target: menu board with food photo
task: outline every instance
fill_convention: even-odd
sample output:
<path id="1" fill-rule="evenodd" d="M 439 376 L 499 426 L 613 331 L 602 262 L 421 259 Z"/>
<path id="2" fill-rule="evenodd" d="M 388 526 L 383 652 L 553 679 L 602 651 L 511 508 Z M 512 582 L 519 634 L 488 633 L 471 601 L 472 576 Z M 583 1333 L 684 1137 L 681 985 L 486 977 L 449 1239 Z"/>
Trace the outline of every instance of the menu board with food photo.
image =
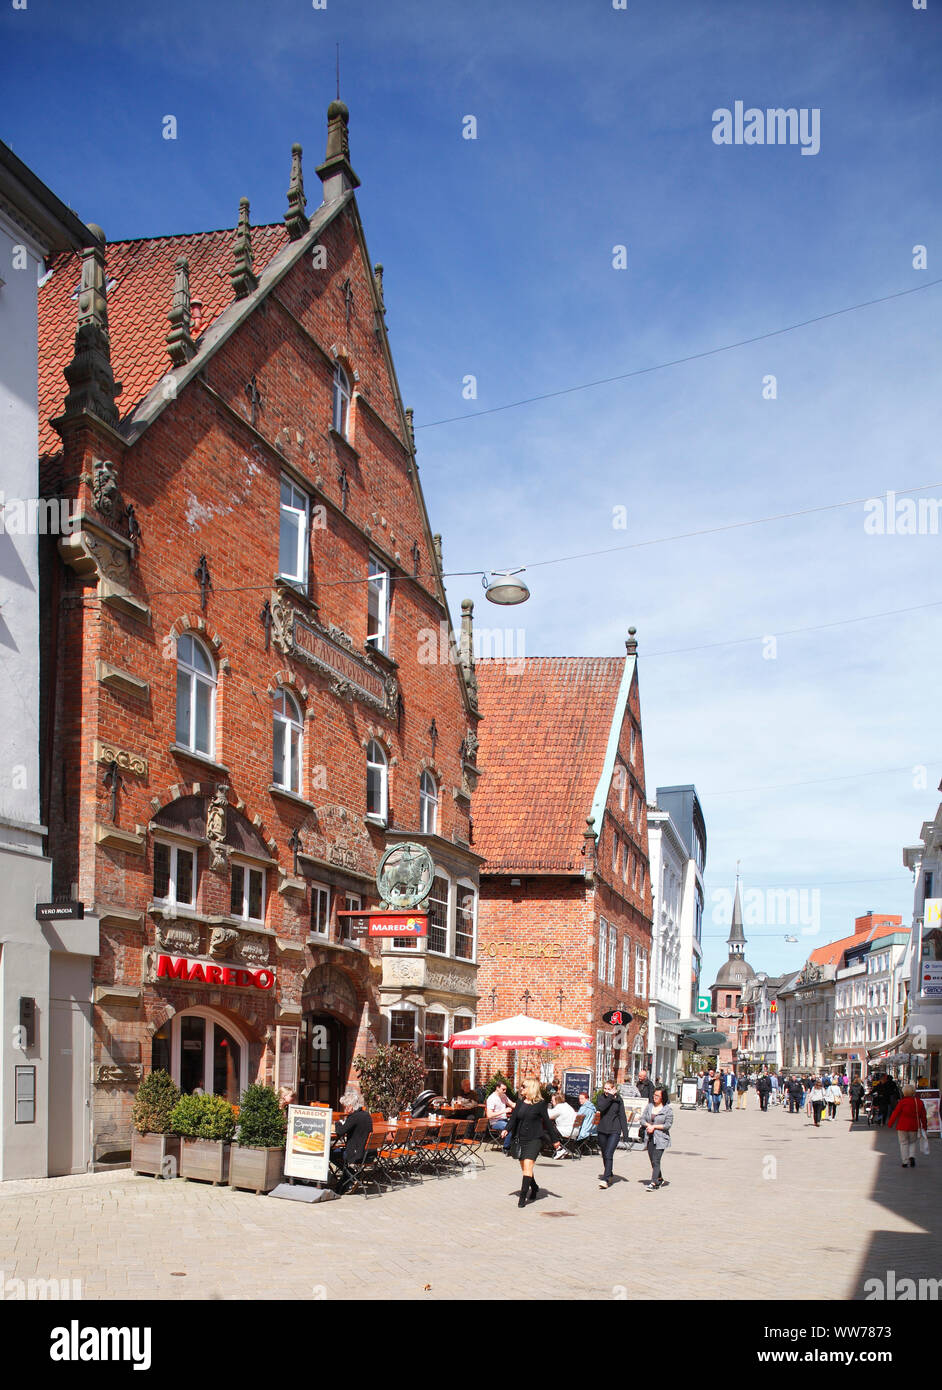
<path id="1" fill-rule="evenodd" d="M 286 1143 L 285 1175 L 315 1181 L 326 1182 L 328 1178 L 331 1122 L 331 1112 L 330 1107 L 290 1105 L 288 1109 L 288 1123 Z"/>

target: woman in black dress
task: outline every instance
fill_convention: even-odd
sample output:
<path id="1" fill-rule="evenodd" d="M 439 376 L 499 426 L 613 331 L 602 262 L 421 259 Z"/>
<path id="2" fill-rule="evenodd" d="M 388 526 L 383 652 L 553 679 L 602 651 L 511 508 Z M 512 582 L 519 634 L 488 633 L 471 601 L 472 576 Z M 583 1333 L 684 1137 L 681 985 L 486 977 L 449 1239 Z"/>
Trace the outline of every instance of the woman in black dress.
<path id="1" fill-rule="evenodd" d="M 523 1207 L 527 1202 L 535 1199 L 539 1190 L 533 1176 L 534 1164 L 541 1151 L 544 1133 L 556 1148 L 560 1147 L 558 1133 L 549 1117 L 547 1103 L 543 1100 L 539 1083 L 529 1078 L 521 1084 L 518 1103 L 508 1117 L 507 1130 L 510 1153 L 520 1161 L 523 1178 L 517 1207 Z"/>

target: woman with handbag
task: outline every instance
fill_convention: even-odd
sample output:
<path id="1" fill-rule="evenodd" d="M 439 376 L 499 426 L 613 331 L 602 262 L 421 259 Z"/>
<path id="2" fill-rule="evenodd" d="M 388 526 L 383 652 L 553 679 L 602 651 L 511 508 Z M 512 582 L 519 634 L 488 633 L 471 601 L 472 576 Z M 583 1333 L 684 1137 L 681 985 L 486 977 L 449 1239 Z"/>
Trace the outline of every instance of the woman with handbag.
<path id="1" fill-rule="evenodd" d="M 925 1146 L 922 1143 L 922 1134 L 927 1131 L 927 1117 L 924 1103 L 915 1095 L 915 1087 L 911 1085 L 904 1085 L 902 1094 L 887 1122 L 888 1126 L 897 1128 L 902 1167 L 915 1167 L 915 1150 L 918 1139 L 922 1151 L 926 1152 L 928 1141 L 927 1132 Z"/>
<path id="2" fill-rule="evenodd" d="M 837 1118 L 837 1107 L 841 1104 L 843 1096 L 841 1088 L 838 1082 L 832 1079 L 832 1081 L 827 1087 L 825 1091 L 825 1098 L 827 1106 L 828 1117 L 831 1121 Z"/>
<path id="3" fill-rule="evenodd" d="M 673 1122 L 673 1111 L 669 1102 L 667 1089 L 656 1087 L 652 1101 L 648 1103 L 641 1117 L 641 1125 L 647 1135 L 647 1148 L 652 1170 L 651 1180 L 644 1185 L 647 1191 L 657 1190 L 665 1183 L 661 1173 L 661 1162 L 663 1151 L 670 1146 L 669 1132 Z"/>
<path id="4" fill-rule="evenodd" d="M 605 1082 L 602 1095 L 599 1100 L 598 1142 L 604 1161 L 604 1170 L 599 1179 L 599 1187 L 606 1190 L 613 1181 L 613 1156 L 619 1140 L 623 1139 L 627 1142 L 630 1137 L 627 1118 L 624 1103 L 614 1080 Z"/>
<path id="5" fill-rule="evenodd" d="M 822 1113 L 825 1107 L 825 1090 L 820 1080 L 815 1079 L 808 1094 L 808 1110 L 813 1116 L 814 1126 L 819 1128 Z"/>
<path id="6" fill-rule="evenodd" d="M 509 1153 L 519 1160 L 523 1177 L 517 1208 L 525 1206 L 527 1202 L 535 1200 L 539 1190 L 533 1176 L 534 1164 L 541 1151 L 544 1135 L 549 1138 L 555 1149 L 560 1149 L 559 1136 L 548 1114 L 547 1102 L 543 1099 L 539 1083 L 533 1079 L 527 1079 L 521 1084 L 517 1104 L 508 1116 L 506 1133 L 509 1137 Z"/>

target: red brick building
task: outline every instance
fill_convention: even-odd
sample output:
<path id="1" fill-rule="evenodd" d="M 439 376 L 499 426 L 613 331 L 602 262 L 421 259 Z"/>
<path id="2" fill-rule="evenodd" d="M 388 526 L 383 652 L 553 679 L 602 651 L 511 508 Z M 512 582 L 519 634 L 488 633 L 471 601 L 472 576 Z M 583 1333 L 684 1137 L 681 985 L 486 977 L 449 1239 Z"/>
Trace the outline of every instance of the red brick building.
<path id="1" fill-rule="evenodd" d="M 526 1067 L 533 1072 L 540 1060 L 563 1082 L 563 1070 L 591 1071 L 592 1086 L 613 1075 L 623 1081 L 647 1062 L 646 1014 L 651 948 L 651 889 L 648 862 L 645 781 L 635 638 L 631 629 L 625 661 L 615 658 L 536 658 L 478 662 L 482 780 L 474 807 L 474 845 L 487 858 L 481 879 L 479 968 L 480 1022 L 522 1013 L 587 1031 L 593 1038 L 593 1053 L 526 1054 Z M 634 1015 L 624 1038 L 602 1022 L 602 1014 L 621 1006 Z M 512 1067 L 514 1058 L 479 1052 L 485 1072 Z"/>
<path id="2" fill-rule="evenodd" d="M 42 437 L 42 489 L 75 500 L 77 523 L 44 557 L 45 808 L 56 891 L 79 898 L 99 924 L 100 950 L 93 964 L 91 1009 L 93 1161 L 127 1148 L 133 1091 L 143 1070 L 166 1066 L 187 1091 L 199 1086 L 233 1098 L 255 1078 L 298 1087 L 301 1099 L 337 1102 L 356 1054 L 392 1037 L 424 1049 L 434 1085 L 452 1080 L 440 1038 L 475 1021 L 477 854 L 470 849 L 470 800 L 477 774 L 470 603 L 465 605 L 460 660 L 427 660 L 428 634 L 449 633 L 438 537 L 431 532 L 417 472 L 410 414 L 403 406 L 386 336 L 381 266 L 371 268 L 355 196 L 344 105 L 330 104 L 322 205 L 307 215 L 299 146 L 294 147 L 285 221 L 252 228 L 244 198 L 235 230 L 116 243 L 56 257 L 40 294 L 41 416 L 57 418 Z M 427 942 L 359 940 L 342 914 L 376 903 L 375 872 L 385 848 L 407 839 L 425 844 L 435 863 Z"/>

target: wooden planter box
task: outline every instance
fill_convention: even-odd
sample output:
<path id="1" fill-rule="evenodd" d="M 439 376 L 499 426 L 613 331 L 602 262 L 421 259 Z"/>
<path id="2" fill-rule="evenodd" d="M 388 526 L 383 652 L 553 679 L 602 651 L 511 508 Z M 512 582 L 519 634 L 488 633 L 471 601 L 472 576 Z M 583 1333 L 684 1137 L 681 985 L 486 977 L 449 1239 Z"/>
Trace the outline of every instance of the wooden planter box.
<path id="1" fill-rule="evenodd" d="M 233 1144 L 231 1152 L 229 1171 L 229 1183 L 232 1187 L 253 1190 L 258 1194 L 271 1191 L 283 1179 L 285 1151 L 283 1147 L 273 1148 L 261 1148 L 243 1147 Z"/>
<path id="2" fill-rule="evenodd" d="M 178 1175 L 180 1164 L 180 1136 L 175 1134 L 142 1134 L 132 1131 L 131 1166 L 133 1172 L 155 1176 L 174 1177 Z"/>
<path id="3" fill-rule="evenodd" d="M 218 1141 L 184 1138 L 181 1145 L 180 1176 L 219 1184 L 227 1182 L 229 1169 L 231 1144 L 227 1141 Z"/>

